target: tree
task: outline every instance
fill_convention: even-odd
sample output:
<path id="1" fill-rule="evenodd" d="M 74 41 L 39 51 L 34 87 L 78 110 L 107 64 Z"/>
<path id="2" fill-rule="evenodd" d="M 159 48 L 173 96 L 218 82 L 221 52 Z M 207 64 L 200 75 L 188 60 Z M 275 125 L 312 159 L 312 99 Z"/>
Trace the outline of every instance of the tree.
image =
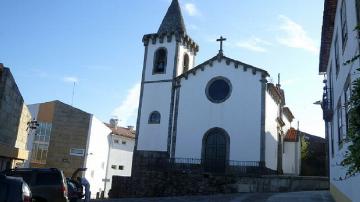
<path id="1" fill-rule="evenodd" d="M 344 158 L 341 163 L 341 165 L 347 168 L 346 174 L 344 179 L 354 176 L 360 173 L 360 78 L 357 78 L 352 84 L 352 91 L 350 100 L 348 104 L 348 108 L 350 109 L 348 113 L 349 117 L 349 122 L 348 139 L 345 141 L 351 143 L 348 147 L 348 151 L 346 151 Z M 351 59 L 345 62 L 344 65 L 347 65 L 355 61 L 360 58 L 360 53 Z M 354 31 L 360 31 L 360 25 L 358 25 Z M 360 67 L 356 70 L 360 72 Z"/>
<path id="2" fill-rule="evenodd" d="M 354 176 L 360 172 L 360 78 L 357 78 L 353 83 L 352 95 L 350 99 L 349 106 L 350 110 L 349 111 L 349 124 L 348 137 L 347 142 L 351 142 L 345 154 L 345 157 L 341 163 L 341 165 L 347 167 L 347 171 L 344 179 Z M 360 71 L 360 68 L 356 70 Z"/>

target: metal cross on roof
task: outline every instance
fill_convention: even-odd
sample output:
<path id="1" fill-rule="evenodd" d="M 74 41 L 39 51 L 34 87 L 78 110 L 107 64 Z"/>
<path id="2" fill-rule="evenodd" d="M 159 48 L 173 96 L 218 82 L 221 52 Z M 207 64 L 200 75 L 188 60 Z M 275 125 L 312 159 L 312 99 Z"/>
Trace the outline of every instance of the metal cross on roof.
<path id="1" fill-rule="evenodd" d="M 223 38 L 222 35 L 220 38 L 215 41 L 219 41 L 220 43 L 220 48 L 219 53 L 223 53 L 223 41 L 227 40 L 225 39 L 227 38 Z"/>

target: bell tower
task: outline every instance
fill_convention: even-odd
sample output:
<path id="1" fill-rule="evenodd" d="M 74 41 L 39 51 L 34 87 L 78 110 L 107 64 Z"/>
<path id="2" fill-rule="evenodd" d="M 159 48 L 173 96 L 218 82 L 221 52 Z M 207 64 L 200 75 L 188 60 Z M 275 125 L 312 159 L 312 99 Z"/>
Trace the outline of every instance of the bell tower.
<path id="1" fill-rule="evenodd" d="M 170 155 L 173 122 L 174 118 L 174 97 L 176 77 L 193 68 L 196 54 L 199 49 L 198 45 L 187 35 L 185 26 L 178 0 L 172 0 L 172 1 L 160 26 L 157 33 L 143 35 L 143 42 L 145 49 L 144 58 L 138 114 L 136 133 L 135 154 L 139 157 L 153 157 L 168 158 Z"/>

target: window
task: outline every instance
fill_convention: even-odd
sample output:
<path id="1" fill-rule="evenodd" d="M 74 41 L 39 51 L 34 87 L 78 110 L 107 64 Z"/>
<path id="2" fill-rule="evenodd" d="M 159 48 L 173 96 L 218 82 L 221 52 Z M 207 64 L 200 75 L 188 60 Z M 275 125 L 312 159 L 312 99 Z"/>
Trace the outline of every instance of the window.
<path id="1" fill-rule="evenodd" d="M 349 125 L 349 119 L 348 115 L 349 111 L 349 105 L 351 93 L 350 84 L 350 79 L 348 76 L 348 78 L 345 85 L 344 92 L 344 97 L 345 113 L 345 131 L 346 129 L 345 135 L 349 134 L 348 133 Z"/>
<path id="2" fill-rule="evenodd" d="M 126 141 L 122 141 L 122 144 L 125 145 L 126 145 Z"/>
<path id="3" fill-rule="evenodd" d="M 57 174 L 52 172 L 38 172 L 36 178 L 35 184 L 38 185 L 55 185 L 60 184 L 58 183 L 62 181 L 61 176 Z"/>
<path id="4" fill-rule="evenodd" d="M 184 54 L 183 63 L 183 73 L 189 70 L 189 57 L 187 53 Z"/>
<path id="5" fill-rule="evenodd" d="M 160 122 L 161 116 L 159 112 L 158 111 L 154 111 L 150 114 L 148 123 L 151 124 L 159 124 Z"/>
<path id="6" fill-rule="evenodd" d="M 332 111 L 333 109 L 333 88 L 332 73 L 332 69 L 333 67 L 331 62 L 329 74 L 328 76 L 329 88 L 329 106 Z"/>
<path id="7" fill-rule="evenodd" d="M 206 89 L 206 93 L 207 97 L 211 102 L 215 103 L 219 103 L 223 102 L 229 98 L 231 93 L 231 84 L 229 80 L 223 77 L 215 77 L 208 82 Z"/>
<path id="8" fill-rule="evenodd" d="M 120 141 L 116 139 L 115 138 L 114 143 L 118 144 L 119 142 Z"/>
<path id="9" fill-rule="evenodd" d="M 42 164 L 46 164 L 48 150 L 51 132 L 52 124 L 50 123 L 43 122 L 39 122 L 38 121 L 39 125 L 36 129 L 36 134 L 34 138 L 33 147 L 31 153 L 31 162 L 34 163 Z"/>
<path id="10" fill-rule="evenodd" d="M 165 48 L 160 48 L 155 52 L 154 61 L 153 74 L 161 74 L 165 73 L 166 66 L 167 60 L 167 52 Z"/>
<path id="11" fill-rule="evenodd" d="M 339 73 L 340 67 L 339 55 L 338 44 L 338 35 L 336 35 L 334 47 L 335 54 L 335 58 L 336 72 L 336 79 Z"/>
<path id="12" fill-rule="evenodd" d="M 120 170 L 124 170 L 124 166 L 123 165 L 119 165 L 118 168 Z"/>
<path id="13" fill-rule="evenodd" d="M 334 156 L 334 135 L 333 126 L 333 122 L 329 122 L 330 126 L 330 130 L 331 144 L 331 153 L 333 159 Z"/>
<path id="14" fill-rule="evenodd" d="M 338 128 L 338 144 L 340 145 L 342 143 L 343 127 L 343 120 L 341 101 L 341 97 L 340 97 L 337 107 L 337 112 Z"/>
<path id="15" fill-rule="evenodd" d="M 111 165 L 112 170 L 113 169 L 116 169 L 116 165 Z"/>
<path id="16" fill-rule="evenodd" d="M 346 1 L 344 0 L 342 1 L 341 10 L 341 23 L 342 39 L 342 46 L 344 52 L 344 48 L 345 48 L 348 36 L 347 24 L 346 13 Z"/>

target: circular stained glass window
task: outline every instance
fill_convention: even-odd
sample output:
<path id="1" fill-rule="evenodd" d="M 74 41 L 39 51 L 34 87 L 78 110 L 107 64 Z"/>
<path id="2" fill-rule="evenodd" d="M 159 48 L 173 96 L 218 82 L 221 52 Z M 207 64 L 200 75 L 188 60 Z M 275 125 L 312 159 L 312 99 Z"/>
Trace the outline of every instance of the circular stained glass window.
<path id="1" fill-rule="evenodd" d="M 211 102 L 215 103 L 219 103 L 223 102 L 229 98 L 231 94 L 231 85 L 230 81 L 226 78 L 222 77 L 215 77 L 208 82 L 206 89 L 206 93 L 207 97 Z"/>

